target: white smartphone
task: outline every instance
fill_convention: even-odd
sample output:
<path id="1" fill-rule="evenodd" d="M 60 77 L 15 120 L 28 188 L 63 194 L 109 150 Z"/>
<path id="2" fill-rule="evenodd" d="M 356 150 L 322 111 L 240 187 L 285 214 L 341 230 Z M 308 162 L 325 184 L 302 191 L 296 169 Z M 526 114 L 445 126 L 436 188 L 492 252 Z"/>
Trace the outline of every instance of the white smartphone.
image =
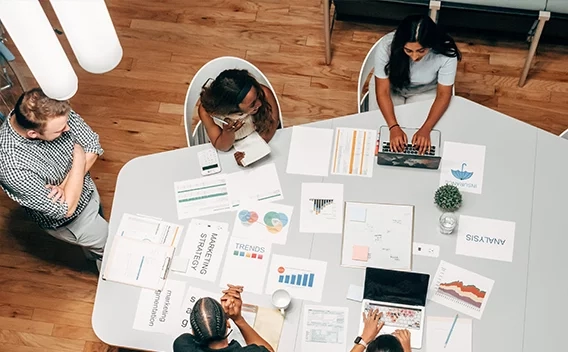
<path id="1" fill-rule="evenodd" d="M 198 159 L 201 171 L 201 174 L 205 176 L 217 173 L 221 171 L 220 165 L 217 152 L 214 148 L 210 147 L 197 153 Z"/>

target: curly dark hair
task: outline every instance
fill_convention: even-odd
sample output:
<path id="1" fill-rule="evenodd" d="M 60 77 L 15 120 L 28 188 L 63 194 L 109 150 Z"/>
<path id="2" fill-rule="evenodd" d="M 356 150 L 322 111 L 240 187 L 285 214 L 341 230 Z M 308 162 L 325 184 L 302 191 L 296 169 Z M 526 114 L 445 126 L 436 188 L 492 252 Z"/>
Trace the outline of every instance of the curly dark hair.
<path id="1" fill-rule="evenodd" d="M 272 118 L 272 109 L 259 82 L 246 70 L 242 69 L 229 69 L 220 73 L 214 81 L 208 86 L 203 88 L 200 95 L 201 104 L 205 110 L 211 115 L 225 116 L 241 112 L 239 105 L 252 86 L 255 88 L 261 105 L 257 112 L 252 117 L 257 133 L 263 133 L 269 130 L 274 122 Z"/>
<path id="2" fill-rule="evenodd" d="M 429 17 L 425 15 L 410 15 L 404 19 L 397 28 L 391 45 L 391 49 L 389 61 L 385 67 L 385 71 L 388 75 L 391 84 L 395 90 L 400 90 L 406 87 L 410 84 L 410 60 L 404 51 L 404 46 L 410 42 L 417 42 L 425 48 L 428 48 L 435 53 L 450 57 L 456 57 L 461 61 L 461 54 L 454 40 L 446 33 Z"/>
<path id="3" fill-rule="evenodd" d="M 227 337 L 227 317 L 220 303 L 214 299 L 209 297 L 205 297 L 197 300 L 190 314 L 190 324 L 195 338 L 200 344 L 205 346 L 214 341 L 221 341 Z"/>

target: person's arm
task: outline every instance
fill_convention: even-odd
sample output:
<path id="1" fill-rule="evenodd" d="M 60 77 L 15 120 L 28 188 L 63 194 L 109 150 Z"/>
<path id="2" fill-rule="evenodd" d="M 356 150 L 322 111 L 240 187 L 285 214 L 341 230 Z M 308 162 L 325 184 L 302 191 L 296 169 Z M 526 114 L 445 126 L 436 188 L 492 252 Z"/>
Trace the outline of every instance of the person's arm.
<path id="1" fill-rule="evenodd" d="M 404 151 L 407 141 L 407 136 L 398 124 L 394 111 L 394 105 L 391 97 L 390 80 L 387 78 L 379 78 L 375 76 L 376 90 L 376 96 L 380 111 L 381 111 L 389 128 L 390 134 L 390 138 L 391 150 L 398 152 Z"/>
<path id="2" fill-rule="evenodd" d="M 73 135 L 75 142 L 81 145 L 86 155 L 85 175 L 89 171 L 96 160 L 100 156 L 104 153 L 100 143 L 98 134 L 93 131 L 86 123 L 79 114 L 71 110 L 69 117 L 69 121 L 70 131 Z"/>
<path id="3" fill-rule="evenodd" d="M 247 345 L 256 344 L 256 345 L 265 347 L 269 352 L 275 352 L 271 345 L 258 334 L 246 321 L 241 315 L 240 318 L 233 320 L 237 326 L 241 333 Z"/>
<path id="4" fill-rule="evenodd" d="M 364 325 L 363 331 L 361 335 L 362 340 L 368 345 L 373 341 L 380 331 L 384 325 L 384 321 L 381 321 L 382 313 L 380 313 L 378 309 L 374 309 L 376 310 L 371 310 L 367 315 L 364 311 L 362 314 Z M 356 343 L 350 351 L 351 352 L 361 352 L 365 351 L 366 347 Z"/>
<path id="5" fill-rule="evenodd" d="M 268 130 L 259 135 L 268 143 L 273 137 L 279 125 L 280 119 L 280 114 L 276 100 L 276 99 L 271 89 L 263 85 L 262 88 L 264 92 L 266 99 L 267 103 L 270 104 L 271 110 L 271 124 Z"/>
<path id="6" fill-rule="evenodd" d="M 68 206 L 66 217 L 70 217 L 75 212 L 82 193 L 86 165 L 86 159 L 85 152 L 79 144 L 75 144 L 74 146 L 72 166 L 66 178 L 65 185 L 62 187 L 65 195 L 65 201 Z"/>
<path id="7" fill-rule="evenodd" d="M 219 127 L 214 121 L 212 116 L 210 116 L 200 103 L 198 109 L 198 114 L 201 121 L 213 146 L 217 149 L 223 151 L 229 151 L 232 147 L 235 141 L 235 132 L 244 124 L 240 121 L 229 122 L 223 126 L 223 128 Z"/>

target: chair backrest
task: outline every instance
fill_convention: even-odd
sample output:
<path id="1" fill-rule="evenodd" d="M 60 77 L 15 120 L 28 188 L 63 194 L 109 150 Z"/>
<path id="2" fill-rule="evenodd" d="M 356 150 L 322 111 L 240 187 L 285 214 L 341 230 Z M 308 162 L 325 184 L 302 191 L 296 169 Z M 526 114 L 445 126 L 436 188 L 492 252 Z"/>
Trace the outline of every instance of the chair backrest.
<path id="1" fill-rule="evenodd" d="M 202 87 L 209 78 L 215 79 L 221 72 L 227 69 L 245 69 L 251 73 L 257 80 L 261 84 L 267 86 L 274 94 L 279 111 L 280 124 L 283 128 L 282 112 L 278 98 L 274 89 L 264 74 L 255 66 L 249 62 L 243 59 L 235 57 L 226 56 L 213 59 L 201 67 L 194 76 L 189 86 L 186 96 L 184 107 L 184 122 L 188 146 L 201 144 L 209 142 L 207 134 L 200 120 L 196 125 L 194 131 L 191 131 L 193 114 L 197 102 L 200 96 Z"/>
<path id="2" fill-rule="evenodd" d="M 562 132 L 559 136 L 560 137 L 564 139 L 568 139 L 568 129 L 566 129 L 566 130 Z"/>
<path id="3" fill-rule="evenodd" d="M 366 81 L 369 75 L 374 67 L 375 60 L 374 60 L 377 49 L 379 44 L 384 37 L 381 37 L 373 46 L 369 51 L 363 62 L 360 72 L 358 81 L 357 100 L 358 108 L 358 112 L 361 113 L 362 111 L 362 106 L 365 94 L 363 94 L 363 89 Z M 375 92 L 367 92 L 370 94 Z"/>

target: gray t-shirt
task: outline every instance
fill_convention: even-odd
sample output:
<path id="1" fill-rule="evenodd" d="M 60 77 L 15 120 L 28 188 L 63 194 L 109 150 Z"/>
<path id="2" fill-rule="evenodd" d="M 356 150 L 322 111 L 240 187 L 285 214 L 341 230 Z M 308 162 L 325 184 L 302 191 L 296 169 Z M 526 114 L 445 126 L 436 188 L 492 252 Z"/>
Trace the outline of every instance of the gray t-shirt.
<path id="1" fill-rule="evenodd" d="M 457 58 L 435 53 L 430 50 L 419 62 L 413 62 L 409 57 L 410 63 L 410 86 L 405 88 L 397 93 L 405 97 L 408 97 L 436 89 L 437 84 L 448 86 L 452 86 L 454 84 L 457 68 Z M 385 67 L 388 63 L 390 58 L 391 44 L 394 37 L 394 31 L 382 37 L 376 50 L 375 59 L 374 73 L 376 77 L 384 79 L 389 77 L 385 71 Z"/>

